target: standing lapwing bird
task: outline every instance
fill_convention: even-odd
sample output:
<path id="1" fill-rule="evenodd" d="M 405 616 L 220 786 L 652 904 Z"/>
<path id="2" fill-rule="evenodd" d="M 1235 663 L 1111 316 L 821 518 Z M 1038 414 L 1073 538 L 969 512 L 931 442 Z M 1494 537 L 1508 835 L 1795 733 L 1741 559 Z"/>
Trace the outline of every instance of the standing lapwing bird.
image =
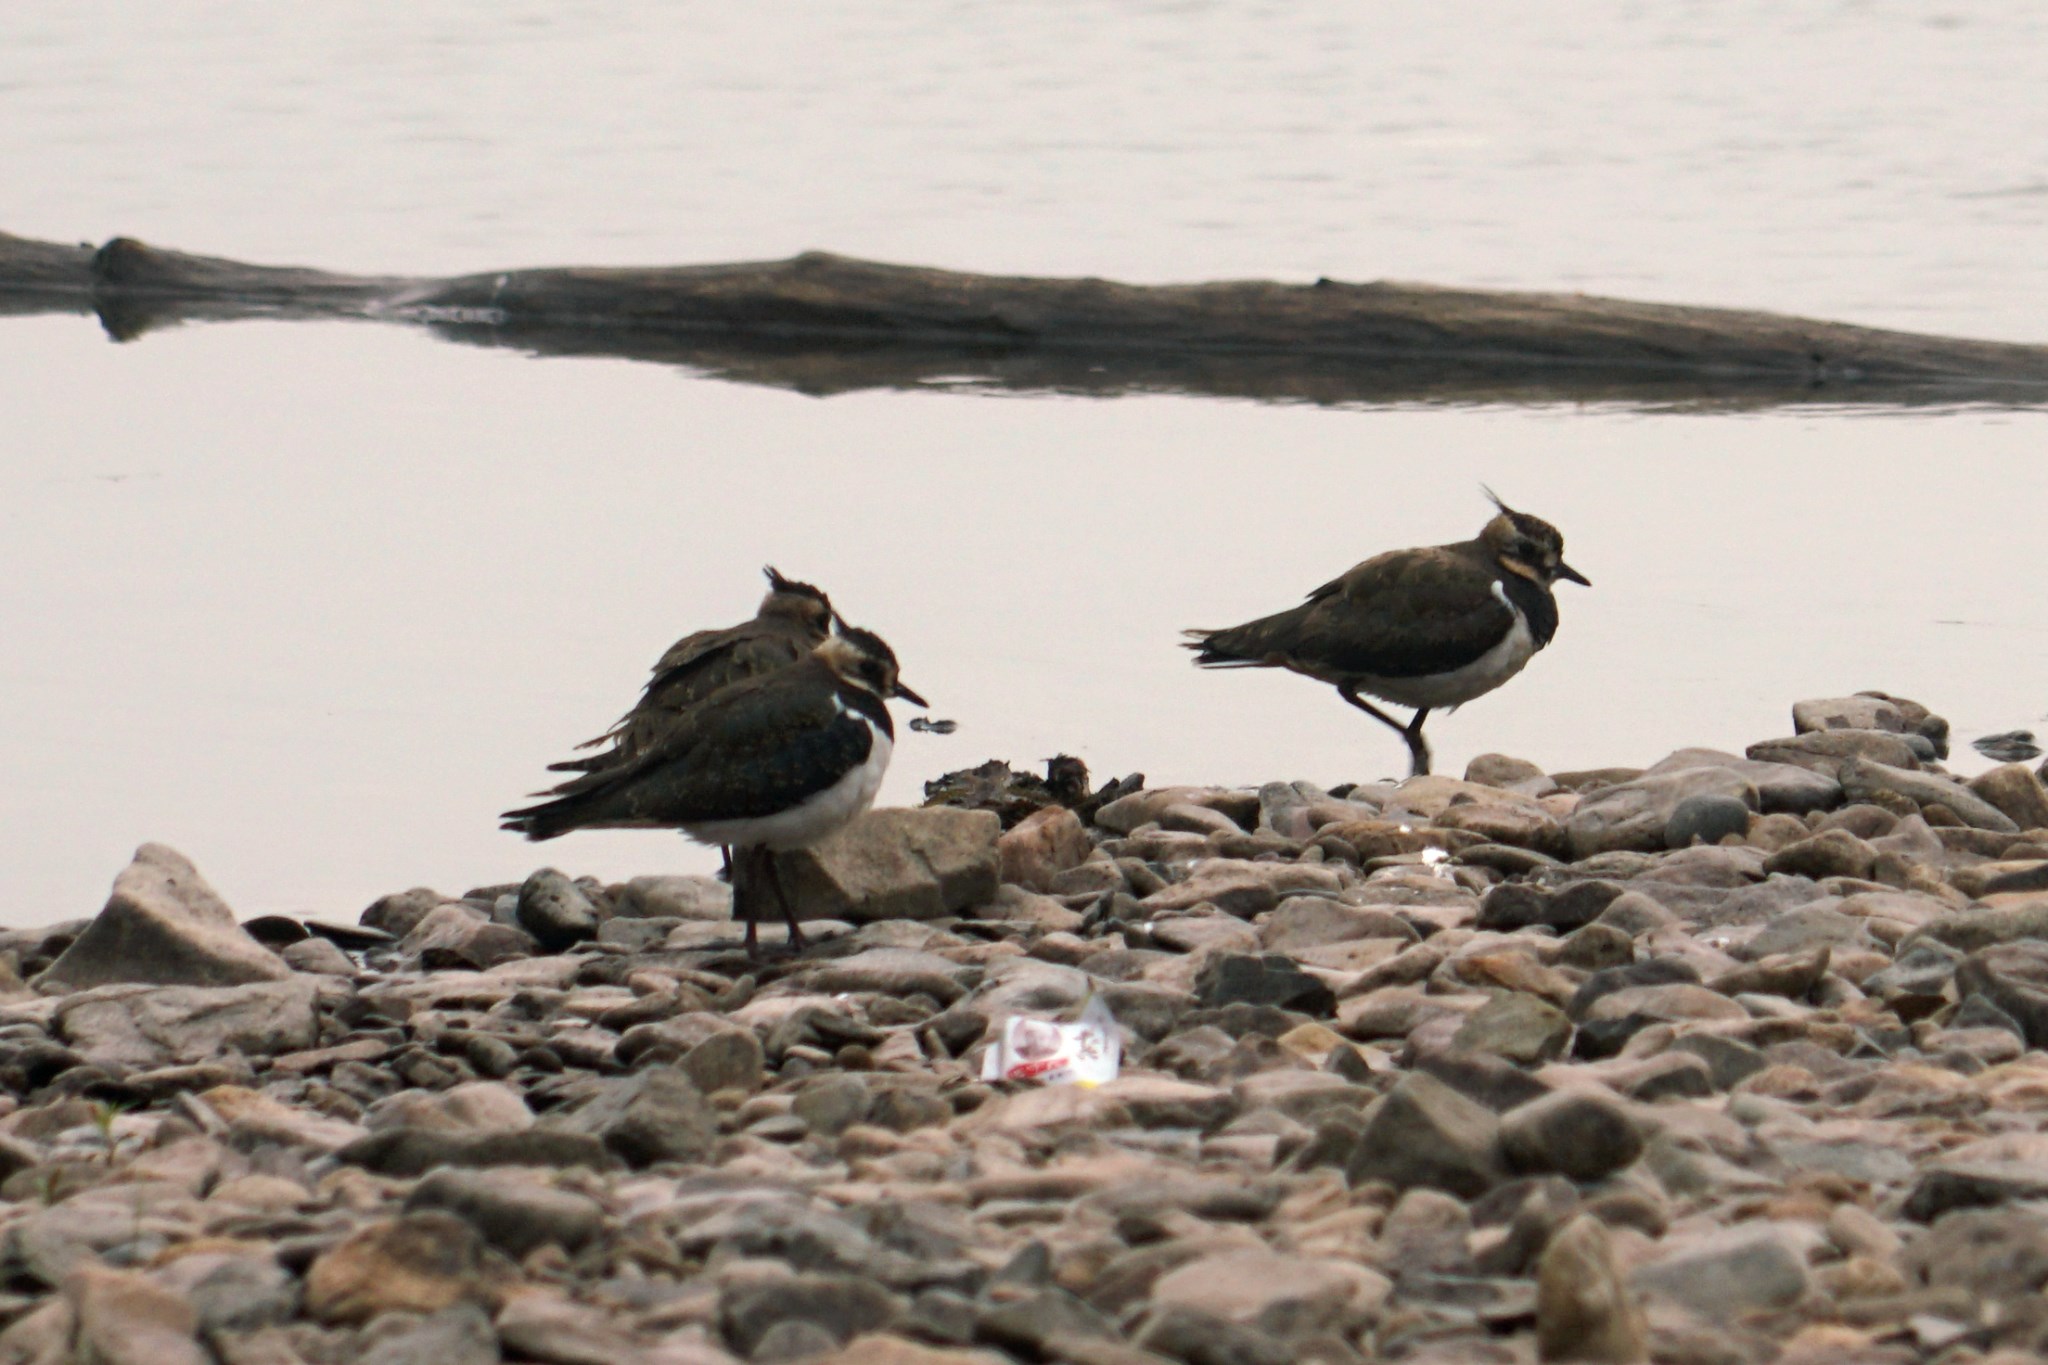
<path id="1" fill-rule="evenodd" d="M 1411 753 L 1411 776 L 1430 772 L 1430 752 L 1421 730 L 1432 709 L 1456 707 L 1501 686 L 1552 640 L 1560 621 L 1552 586 L 1562 578 L 1590 587 L 1590 581 L 1562 561 L 1563 536 L 1549 522 L 1508 508 L 1486 489 L 1498 512 L 1472 541 L 1381 553 L 1313 591 L 1301 606 L 1227 629 L 1185 631 L 1200 667 L 1281 667 L 1334 685 L 1345 700 L 1401 733 Z M 1360 692 L 1416 710 L 1405 726 L 1360 696 Z"/>
<path id="2" fill-rule="evenodd" d="M 581 828 L 676 828 L 699 842 L 736 849 L 736 894 L 759 878 L 782 907 L 793 948 L 805 946 L 796 916 L 778 881 L 773 854 L 814 844 L 867 810 L 879 788 L 893 748 L 894 732 L 886 701 L 898 697 L 924 707 L 924 700 L 900 681 L 896 657 L 886 643 L 869 631 L 843 626 L 794 665 L 730 684 L 689 709 L 664 714 L 637 750 L 614 764 L 573 777 L 545 794 L 552 800 L 504 814 L 504 828 L 541 841 Z M 749 914 L 746 941 L 749 954 L 756 952 L 757 924 Z"/>
<path id="3" fill-rule="evenodd" d="M 771 587 L 751 620 L 731 627 L 694 632 L 673 644 L 655 665 L 638 701 L 609 731 L 578 746 L 603 752 L 550 764 L 550 771 L 588 772 L 613 767 L 632 756 L 665 727 L 673 714 L 687 710 L 733 682 L 783 669 L 805 658 L 830 632 L 834 614 L 826 593 L 810 584 L 788 579 L 771 566 L 763 569 Z"/>

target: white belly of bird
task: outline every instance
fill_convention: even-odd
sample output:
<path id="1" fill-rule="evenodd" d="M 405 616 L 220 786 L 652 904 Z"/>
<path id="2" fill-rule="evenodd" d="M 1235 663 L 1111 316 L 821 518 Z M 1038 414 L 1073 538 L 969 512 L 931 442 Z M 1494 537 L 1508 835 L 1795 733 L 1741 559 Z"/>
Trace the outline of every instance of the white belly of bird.
<path id="1" fill-rule="evenodd" d="M 1359 690 L 1402 706 L 1431 708 L 1454 707 L 1489 692 L 1520 672 L 1537 650 L 1525 617 L 1517 610 L 1511 630 L 1500 642 L 1471 663 L 1445 673 L 1419 677 L 1359 679 Z"/>
<path id="2" fill-rule="evenodd" d="M 870 751 L 863 764 L 846 772 L 837 782 L 787 809 L 762 817 L 702 822 L 685 827 L 685 833 L 702 843 L 738 847 L 765 847 L 779 852 L 806 846 L 825 838 L 871 806 L 881 785 L 893 749 L 891 738 L 863 716 L 872 736 Z"/>

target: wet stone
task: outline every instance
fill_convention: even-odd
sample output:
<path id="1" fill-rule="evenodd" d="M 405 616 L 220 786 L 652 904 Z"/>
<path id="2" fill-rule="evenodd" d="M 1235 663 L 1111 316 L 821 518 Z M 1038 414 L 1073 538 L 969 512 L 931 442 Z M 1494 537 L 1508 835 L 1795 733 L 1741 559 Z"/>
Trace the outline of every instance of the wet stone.
<path id="1" fill-rule="evenodd" d="M 1080 866 L 1094 848 L 1081 821 L 1071 810 L 1051 805 L 1031 814 L 998 837 L 1001 882 L 1037 891 L 1052 891 L 1059 874 Z"/>
<path id="2" fill-rule="evenodd" d="M 1860 758 L 1906 769 L 1937 760 L 1933 744 L 1923 737 L 1866 729 L 1842 729 L 1809 732 L 1793 736 L 1763 741 L 1747 746 L 1746 755 L 1755 760 L 1802 766 L 1830 776 L 1837 776 L 1845 759 Z"/>
<path id="3" fill-rule="evenodd" d="M 53 1021 L 60 1037 L 89 1061 L 143 1067 L 198 1062 L 223 1055 L 264 1056 L 310 1048 L 319 1038 L 315 1004 L 320 995 L 313 978 L 294 976 L 288 980 L 219 987 L 118 985 L 98 987 L 65 997 L 56 1010 Z"/>
<path id="4" fill-rule="evenodd" d="M 1671 1099 L 1693 1099 L 1711 1095 L 1717 1089 L 1708 1064 L 1696 1055 L 1673 1050 L 1647 1059 L 1612 1079 L 1613 1083 L 1630 1098 L 1651 1104 Z"/>
<path id="5" fill-rule="evenodd" d="M 1236 1004 L 1273 1007 L 1326 1018 L 1335 1012 L 1335 997 L 1326 983 L 1304 971 L 1293 959 L 1276 954 L 1229 954 L 1212 958 L 1196 980 L 1196 997 L 1202 1005 L 1213 1009 Z"/>
<path id="6" fill-rule="evenodd" d="M 1652 958 L 1594 972 L 1582 983 L 1567 1007 L 1568 1016 L 1576 1020 L 1585 1020 L 1596 1003 L 1606 996 L 1636 987 L 1680 983 L 1699 983 L 1699 971 L 1689 962 L 1674 958 Z"/>
<path id="7" fill-rule="evenodd" d="M 360 922 L 363 926 L 402 939 L 411 932 L 425 915 L 450 898 L 429 888 L 420 887 L 381 897 L 361 913 Z"/>
<path id="8" fill-rule="evenodd" d="M 681 1060 L 681 1068 L 700 1092 L 710 1095 L 723 1090 L 739 1090 L 751 1093 L 760 1087 L 764 1076 L 765 1054 L 759 1038 L 750 1030 L 720 1030 L 690 1049 Z"/>
<path id="9" fill-rule="evenodd" d="M 543 951 L 559 953 L 597 936 L 601 916 L 585 890 L 556 869 L 544 868 L 531 874 L 519 889 L 516 905 L 517 925 L 532 936 Z"/>
<path id="10" fill-rule="evenodd" d="M 1957 1211 L 1938 1218 L 1925 1234 L 1912 1240 L 1900 1258 L 1910 1282 L 1936 1289 L 1957 1288 L 1985 1301 L 2011 1300 L 2038 1294 L 2042 1285 L 2048 1282 L 2048 1217 L 2035 1209 L 1995 1208 Z"/>
<path id="11" fill-rule="evenodd" d="M 719 1295 L 718 1316 L 720 1329 L 726 1340 L 742 1354 L 751 1357 L 777 1325 L 801 1322 L 820 1329 L 834 1345 L 842 1345 L 861 1334 L 883 1330 L 904 1314 L 905 1306 L 896 1296 L 867 1280 L 849 1275 L 801 1274 L 749 1284 L 728 1285 Z"/>
<path id="12" fill-rule="evenodd" d="M 1559 1091 L 1507 1112 L 1500 1121 L 1501 1148 L 1511 1169 L 1530 1174 L 1556 1173 L 1581 1182 L 1597 1181 L 1632 1164 L 1643 1153 L 1643 1138 L 1622 1104 L 1591 1092 Z"/>
<path id="13" fill-rule="evenodd" d="M 498 1337 L 488 1314 L 476 1304 L 464 1303 L 419 1317 L 401 1313 L 387 1314 L 369 1326 L 359 1337 L 360 1365 L 496 1365 L 501 1359 Z"/>
<path id="14" fill-rule="evenodd" d="M 1663 839 L 1665 848 L 1676 849 L 1688 847 L 1695 843 L 1717 844 L 1729 836 L 1740 837 L 1747 834 L 1754 811 L 1748 804 L 1733 796 L 1708 793 L 1685 798 L 1674 806 L 1664 828 Z"/>
<path id="15" fill-rule="evenodd" d="M 2033 731 L 2019 729 L 1980 736 L 1972 741 L 1972 748 L 1999 763 L 2024 763 L 2041 757 L 2042 753 Z"/>
<path id="16" fill-rule="evenodd" d="M 870 1092 L 864 1082 L 852 1075 L 828 1075 L 806 1082 L 795 1097 L 791 1111 L 813 1132 L 834 1137 L 866 1116 L 871 1102 Z"/>
<path id="17" fill-rule="evenodd" d="M 357 966 L 347 953 L 328 939 L 320 937 L 310 937 L 278 950 L 283 960 L 296 971 L 344 977 L 356 975 Z"/>
<path id="18" fill-rule="evenodd" d="M 1742 775 L 1722 766 L 1702 766 L 1656 772 L 1605 788 L 1583 799 L 1566 822 L 1572 858 L 1583 859 L 1608 851 L 1656 851 L 1666 848 L 1665 834 L 1678 807 L 1686 801 L 1707 795 L 1736 799 L 1752 810 L 1760 808 L 1756 786 Z"/>
<path id="19" fill-rule="evenodd" d="M 217 987 L 288 979 L 292 968 L 246 933 L 228 907 L 188 860 L 163 844 L 145 844 L 117 878 L 106 906 L 48 968 L 44 981 L 74 988 L 129 982 L 202 987 Z"/>
<path id="20" fill-rule="evenodd" d="M 1632 1279 L 1635 1287 L 1673 1300 L 1711 1319 L 1724 1319 L 1755 1310 L 1786 1307 L 1799 1301 L 1811 1287 L 1805 1252 L 1811 1240 L 1789 1226 L 1761 1221 L 1709 1233 L 1637 1270 Z"/>
<path id="21" fill-rule="evenodd" d="M 1814 904 L 1779 915 L 1744 945 L 1745 954 L 1753 958 L 1772 957 L 1852 944 L 1862 937 L 1865 931 L 1863 922 L 1826 904 Z"/>
<path id="22" fill-rule="evenodd" d="M 1613 925 L 1596 921 L 1571 932 L 1565 937 L 1555 960 L 1557 965 L 1591 972 L 1628 964 L 1634 960 L 1634 946 L 1631 936 Z"/>
<path id="23" fill-rule="evenodd" d="M 1505 1177 L 1499 1144 L 1499 1122 L 1493 1112 L 1424 1073 L 1405 1076 L 1370 1110 L 1347 1174 L 1354 1187 L 1368 1180 L 1384 1180 L 1400 1189 L 1423 1185 L 1467 1198 L 1481 1194 Z"/>
<path id="24" fill-rule="evenodd" d="M 516 1258 L 551 1242 L 573 1251 L 594 1237 L 603 1224 L 603 1208 L 587 1196 L 551 1187 L 527 1173 L 508 1171 L 480 1171 L 439 1169 L 420 1182 L 406 1201 L 406 1210 L 441 1209 L 469 1221 L 490 1245 Z"/>
<path id="25" fill-rule="evenodd" d="M 317 1258 L 305 1274 L 305 1310 L 316 1319 L 329 1322 L 362 1322 L 387 1311 L 434 1313 L 461 1303 L 495 1304 L 506 1280 L 506 1270 L 490 1262 L 482 1239 L 467 1222 L 443 1211 L 425 1211 L 369 1224 Z"/>
<path id="26" fill-rule="evenodd" d="M 804 917 L 838 919 L 857 924 L 903 918 L 926 920 L 958 913 L 993 898 L 1000 883 L 998 841 L 1002 824 L 993 812 L 933 807 L 871 810 L 819 844 L 778 857 L 783 886 Z"/>
<path id="27" fill-rule="evenodd" d="M 1766 858 L 1763 865 L 1765 872 L 1807 877 L 1818 880 L 1830 877 L 1869 878 L 1877 862 L 1878 852 L 1868 843 L 1845 830 L 1831 829 L 1781 849 Z"/>
<path id="28" fill-rule="evenodd" d="M 1955 1210 L 1994 1207 L 2048 1197 L 2048 1161 L 1949 1160 L 1928 1164 L 1919 1171 L 1902 1209 L 1906 1217 L 1925 1224 Z"/>
<path id="29" fill-rule="evenodd" d="M 2003 813 L 2021 830 L 2048 828 L 2048 789 L 2032 769 L 2022 762 L 2009 762 L 1973 778 L 1967 784 L 1970 790 Z"/>
<path id="30" fill-rule="evenodd" d="M 1999 809 L 1956 781 L 1925 772 L 1904 769 L 1852 758 L 1842 766 L 1841 779 L 1844 792 L 1850 801 L 1869 800 L 1885 794 L 1923 808 L 1939 804 L 1969 827 L 2008 833 L 2018 832 L 2019 826 Z"/>
<path id="31" fill-rule="evenodd" d="M 191 1303 L 141 1273 L 84 1265 L 65 1283 L 75 1325 L 75 1355 L 67 1353 L 62 1359 L 117 1365 L 207 1365 L 209 1355 L 197 1342 L 198 1316 Z"/>
<path id="32" fill-rule="evenodd" d="M 598 1138 L 612 1153 L 636 1168 L 664 1161 L 695 1161 L 708 1155 L 716 1133 L 717 1118 L 695 1086 L 682 1074 L 654 1069 L 629 1078 L 606 1081 L 593 1100 L 554 1123 L 560 1131 Z"/>
<path id="33" fill-rule="evenodd" d="M 1566 933 L 1595 921 L 1622 892 L 1622 887 L 1604 880 L 1575 881 L 1554 893 L 1528 883 L 1506 882 L 1491 889 L 1482 901 L 1477 929 L 1507 932 L 1543 925 Z"/>
<path id="34" fill-rule="evenodd" d="M 1453 1050 L 1491 1055 L 1517 1065 L 1533 1066 L 1563 1055 L 1570 1043 L 1573 1027 L 1570 1019 L 1560 1010 L 1530 994 L 1504 990 L 1466 1019 L 1451 1040 Z"/>
<path id="35" fill-rule="evenodd" d="M 1389 939 L 1405 944 L 1420 940 L 1415 928 L 1393 911 L 1374 907 L 1357 907 L 1321 897 L 1304 896 L 1290 898 L 1263 918 L 1256 931 L 1256 942 L 1268 952 L 1297 955 L 1305 950 L 1363 939 Z"/>
<path id="36" fill-rule="evenodd" d="M 1545 778 L 1542 769 L 1530 761 L 1495 753 L 1477 755 L 1468 764 L 1464 779 L 1468 783 L 1505 788 Z"/>
<path id="37" fill-rule="evenodd" d="M 1962 1002 L 1979 998 L 2018 1025 L 2030 1047 L 2048 1046 L 2048 943 L 2023 940 L 1993 945 L 1971 954 L 1955 969 L 1954 986 Z"/>
<path id="38" fill-rule="evenodd" d="M 1497 1113 L 1502 1113 L 1551 1093 L 1551 1086 L 1510 1061 L 1493 1054 L 1452 1049 L 1419 1055 L 1414 1063 L 1416 1069 L 1435 1078 L 1459 1093 Z"/>
<path id="39" fill-rule="evenodd" d="M 1792 718 L 1795 732 L 1802 734 L 1815 731 L 1866 730 L 1904 734 L 1909 728 L 1904 711 L 1887 699 L 1867 694 L 1859 694 L 1855 696 L 1802 700 L 1792 706 Z"/>
<path id="40" fill-rule="evenodd" d="M 1597 1218 L 1577 1216 L 1549 1242 L 1538 1267 L 1537 1345 L 1540 1360 L 1606 1362 L 1612 1365 L 1631 1365 L 1648 1357 L 1648 1327 L 1622 1275 L 1607 1227 Z"/>
<path id="41" fill-rule="evenodd" d="M 1697 1032 L 1682 1036 L 1672 1044 L 1673 1049 L 1698 1057 L 1707 1067 L 1715 1090 L 1728 1091 L 1750 1076 L 1764 1069 L 1769 1064 L 1762 1051 L 1738 1040 L 1714 1033 Z"/>
<path id="42" fill-rule="evenodd" d="M 730 886 L 709 876 L 639 876 L 614 889 L 614 915 L 623 918 L 718 922 L 732 919 L 732 896 Z"/>

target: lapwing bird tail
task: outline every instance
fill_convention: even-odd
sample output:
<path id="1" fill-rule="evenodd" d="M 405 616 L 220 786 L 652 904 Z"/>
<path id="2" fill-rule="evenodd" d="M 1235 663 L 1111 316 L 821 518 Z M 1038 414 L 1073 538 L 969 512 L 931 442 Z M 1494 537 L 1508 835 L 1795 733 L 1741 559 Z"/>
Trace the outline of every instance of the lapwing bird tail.
<path id="1" fill-rule="evenodd" d="M 568 778 L 554 788 L 529 794 L 540 799 L 537 804 L 505 812 L 501 817 L 501 828 L 524 835 L 535 842 L 550 839 L 575 829 L 609 823 L 605 817 L 621 815 L 613 799 L 616 771 L 599 769 Z"/>
<path id="2" fill-rule="evenodd" d="M 501 829 L 522 834 L 531 841 L 544 841 L 578 829 L 663 827 L 672 823 L 648 815 L 639 809 L 632 791 L 621 786 L 610 773 L 589 774 L 544 794 L 552 799 L 501 814 Z"/>
<path id="3" fill-rule="evenodd" d="M 531 841 L 541 841 L 557 837 L 568 832 L 577 825 L 572 802 L 565 799 L 556 799 L 533 806 L 506 812 L 501 816 L 501 828 L 524 836 Z"/>
<path id="4" fill-rule="evenodd" d="M 1228 631 L 1198 628 L 1183 630 L 1182 647 L 1196 653 L 1195 663 L 1202 667 L 1241 667 L 1256 666 L 1259 661 L 1238 657 L 1223 648 L 1217 638 Z"/>
<path id="5" fill-rule="evenodd" d="M 1273 646 L 1268 628 L 1273 617 L 1234 627 L 1221 629 L 1192 629 L 1183 631 L 1183 647 L 1196 652 L 1195 665 L 1206 668 L 1271 667 L 1279 663 L 1279 652 Z"/>

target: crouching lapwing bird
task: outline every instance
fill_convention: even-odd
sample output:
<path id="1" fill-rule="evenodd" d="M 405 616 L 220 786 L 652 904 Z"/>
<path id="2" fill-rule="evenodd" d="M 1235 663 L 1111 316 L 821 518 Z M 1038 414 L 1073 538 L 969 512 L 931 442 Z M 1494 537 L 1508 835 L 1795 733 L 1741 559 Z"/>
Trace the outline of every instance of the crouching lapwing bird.
<path id="1" fill-rule="evenodd" d="M 924 700 L 900 681 L 896 656 L 879 636 L 843 625 L 794 665 L 729 684 L 691 708 L 662 715 L 636 751 L 611 765 L 582 773 L 544 794 L 552 799 L 504 814 L 504 827 L 539 842 L 581 828 L 676 828 L 700 842 L 736 850 L 735 901 L 750 905 L 756 877 L 773 894 L 784 913 L 792 949 L 805 947 L 795 913 L 777 878 L 773 854 L 814 844 L 871 806 L 893 749 L 894 730 L 886 702 L 898 697 L 924 707 Z M 757 923 L 749 914 L 745 942 L 750 955 L 757 953 Z"/>
<path id="2" fill-rule="evenodd" d="M 674 714 L 687 710 L 733 682 L 783 669 L 804 658 L 830 634 L 834 613 L 826 593 L 811 584 L 787 579 L 772 566 L 763 569 L 770 586 L 753 619 L 731 627 L 694 632 L 670 646 L 654 666 L 637 703 L 605 733 L 576 747 L 601 752 L 548 765 L 551 771 L 587 772 L 615 766 L 643 748 L 650 738 L 662 732 Z"/>
<path id="3" fill-rule="evenodd" d="M 1411 776 L 1430 772 L 1430 751 L 1421 731 L 1431 710 L 1461 705 L 1502 685 L 1553 639 L 1560 619 L 1552 587 L 1561 578 L 1590 587 L 1590 581 L 1563 561 L 1563 537 L 1549 522 L 1508 508 L 1486 489 L 1498 512 L 1472 541 L 1392 551 L 1367 560 L 1310 593 L 1303 605 L 1232 628 L 1184 632 L 1203 667 L 1280 667 L 1332 684 L 1346 701 L 1401 733 L 1411 755 Z M 1360 692 L 1416 710 L 1405 726 L 1361 696 Z"/>

